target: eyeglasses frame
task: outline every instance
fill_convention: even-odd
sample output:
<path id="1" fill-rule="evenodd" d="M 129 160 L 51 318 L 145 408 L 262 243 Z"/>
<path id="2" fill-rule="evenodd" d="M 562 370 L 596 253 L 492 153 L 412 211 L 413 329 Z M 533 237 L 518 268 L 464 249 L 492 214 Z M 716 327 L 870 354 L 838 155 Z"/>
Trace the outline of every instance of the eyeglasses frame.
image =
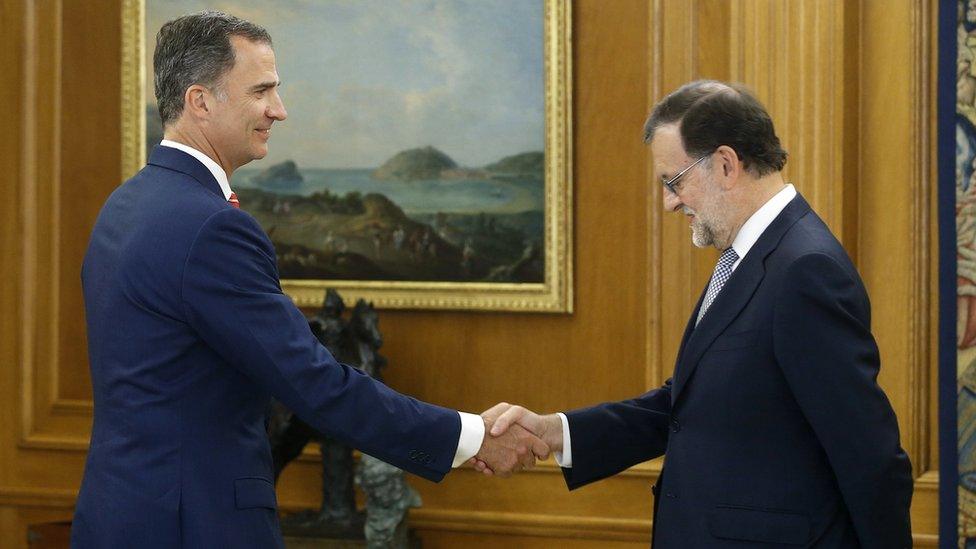
<path id="1" fill-rule="evenodd" d="M 670 179 L 662 182 L 663 186 L 669 190 L 673 195 L 678 195 L 680 190 L 677 185 L 682 177 L 686 175 L 689 171 L 707 158 L 711 156 L 712 153 L 708 153 L 699 158 L 687 167 L 683 169 Z"/>

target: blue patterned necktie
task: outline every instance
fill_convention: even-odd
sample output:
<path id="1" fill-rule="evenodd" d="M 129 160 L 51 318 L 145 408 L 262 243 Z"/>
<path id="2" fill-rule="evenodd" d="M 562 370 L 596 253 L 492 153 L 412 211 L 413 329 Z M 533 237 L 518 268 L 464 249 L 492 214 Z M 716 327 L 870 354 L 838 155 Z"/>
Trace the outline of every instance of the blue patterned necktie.
<path id="1" fill-rule="evenodd" d="M 696 326 L 701 320 L 706 312 L 717 296 L 732 273 L 732 268 L 739 257 L 733 248 L 730 247 L 722 252 L 717 263 L 710 281 L 701 307 L 696 322 Z"/>

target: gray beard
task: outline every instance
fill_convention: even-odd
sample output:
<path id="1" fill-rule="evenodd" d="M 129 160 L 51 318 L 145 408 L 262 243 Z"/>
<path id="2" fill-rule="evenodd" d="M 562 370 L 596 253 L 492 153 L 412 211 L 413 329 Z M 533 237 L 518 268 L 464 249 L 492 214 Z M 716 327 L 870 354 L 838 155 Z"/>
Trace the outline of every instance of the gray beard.
<path id="1" fill-rule="evenodd" d="M 692 234 L 692 244 L 699 248 L 705 248 L 713 245 L 715 241 L 715 236 L 714 232 L 710 226 L 700 220 L 697 216 L 692 222 L 691 226 Z"/>
<path id="2" fill-rule="evenodd" d="M 684 213 L 690 213 L 695 216 L 691 224 L 692 236 L 692 242 L 696 247 L 703 248 L 711 246 L 721 249 L 728 247 L 732 242 L 724 243 L 718 242 L 718 240 L 723 234 L 727 235 L 729 231 L 725 231 L 725 223 L 717 219 L 713 220 L 707 219 L 699 214 L 700 213 L 686 206 L 683 209 Z M 710 203 L 705 205 L 717 218 L 721 219 L 723 215 L 727 220 L 727 213 L 726 209 L 722 203 L 714 198 Z M 712 185 L 712 181 L 709 179 L 707 184 Z"/>
<path id="3" fill-rule="evenodd" d="M 695 217 L 691 224 L 692 234 L 692 241 L 695 246 L 701 248 L 712 247 L 721 250 L 731 246 L 732 242 L 728 239 L 731 231 L 726 228 L 723 221 L 714 221 L 706 219 L 695 213 Z"/>

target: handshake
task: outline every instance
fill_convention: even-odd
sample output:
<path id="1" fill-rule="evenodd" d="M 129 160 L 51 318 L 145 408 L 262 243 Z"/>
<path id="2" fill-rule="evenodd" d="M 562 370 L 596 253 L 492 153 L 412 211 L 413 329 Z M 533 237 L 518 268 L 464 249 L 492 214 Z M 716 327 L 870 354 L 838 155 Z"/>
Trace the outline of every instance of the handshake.
<path id="1" fill-rule="evenodd" d="M 502 402 L 480 414 L 485 423 L 485 436 L 480 450 L 468 463 L 483 474 L 507 477 L 515 472 L 530 469 L 534 466 L 536 459 L 546 460 L 551 452 L 561 452 L 563 448 L 563 433 L 562 422 L 557 413 L 541 416 L 520 406 L 512 405 Z"/>

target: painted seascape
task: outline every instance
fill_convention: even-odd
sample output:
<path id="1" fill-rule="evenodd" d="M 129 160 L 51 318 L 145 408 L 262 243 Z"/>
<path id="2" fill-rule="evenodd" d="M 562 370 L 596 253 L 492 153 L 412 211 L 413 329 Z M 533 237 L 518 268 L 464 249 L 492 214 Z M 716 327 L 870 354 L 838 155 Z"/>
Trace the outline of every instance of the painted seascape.
<path id="1" fill-rule="evenodd" d="M 265 25 L 274 39 L 282 95 L 290 117 L 274 127 L 268 157 L 237 170 L 230 181 L 245 209 L 260 222 L 276 247 L 281 279 L 327 280 L 542 283 L 545 277 L 545 113 L 543 43 L 543 2 L 438 0 L 292 1 L 275 3 L 241 0 L 221 2 L 147 1 L 147 67 L 151 67 L 152 41 L 163 21 L 210 6 Z M 151 93 L 147 104 L 147 148 L 158 142 L 162 134 Z"/>

